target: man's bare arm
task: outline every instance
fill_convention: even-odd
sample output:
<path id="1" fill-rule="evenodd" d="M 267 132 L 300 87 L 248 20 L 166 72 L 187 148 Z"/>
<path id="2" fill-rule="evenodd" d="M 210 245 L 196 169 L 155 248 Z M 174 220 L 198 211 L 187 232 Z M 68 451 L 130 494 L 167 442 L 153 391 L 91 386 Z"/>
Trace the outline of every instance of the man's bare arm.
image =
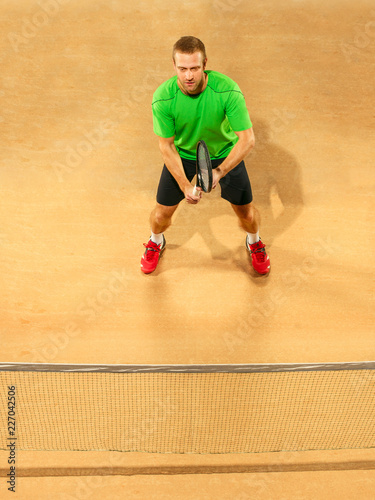
<path id="1" fill-rule="evenodd" d="M 220 166 L 213 170 L 213 188 L 216 186 L 220 179 L 241 162 L 249 153 L 254 146 L 255 142 L 254 132 L 252 128 L 243 131 L 235 132 L 239 139 L 228 156 L 220 165 Z"/>
<path id="2" fill-rule="evenodd" d="M 170 173 L 176 180 L 188 203 L 197 204 L 201 196 L 193 196 L 193 187 L 186 177 L 181 158 L 174 144 L 174 137 L 166 138 L 159 137 L 159 147 L 165 164 Z"/>

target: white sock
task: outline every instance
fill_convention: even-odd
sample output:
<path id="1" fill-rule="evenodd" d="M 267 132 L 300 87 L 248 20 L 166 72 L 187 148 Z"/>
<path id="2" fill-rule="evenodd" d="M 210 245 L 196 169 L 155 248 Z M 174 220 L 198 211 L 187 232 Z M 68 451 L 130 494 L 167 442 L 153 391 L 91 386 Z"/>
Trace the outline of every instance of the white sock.
<path id="1" fill-rule="evenodd" d="M 151 231 L 151 242 L 152 240 L 155 244 L 160 245 L 163 241 L 163 233 L 156 233 L 156 234 Z"/>
<path id="2" fill-rule="evenodd" d="M 260 239 L 259 235 L 259 231 L 256 233 L 251 233 L 247 232 L 248 237 L 248 241 L 250 245 L 255 243 L 259 241 Z"/>

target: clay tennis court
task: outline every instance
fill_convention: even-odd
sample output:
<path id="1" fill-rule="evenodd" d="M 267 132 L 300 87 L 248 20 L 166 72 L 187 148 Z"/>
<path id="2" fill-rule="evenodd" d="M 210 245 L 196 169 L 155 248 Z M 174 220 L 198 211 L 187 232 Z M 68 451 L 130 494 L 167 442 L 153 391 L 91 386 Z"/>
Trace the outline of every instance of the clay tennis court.
<path id="1" fill-rule="evenodd" d="M 265 0 L 259 3 L 242 0 L 123 2 L 119 0 L 43 1 L 22 0 L 11 4 L 2 0 L 0 32 L 1 226 L 1 362 L 131 364 L 320 363 L 374 360 L 373 247 L 374 208 L 373 141 L 374 132 L 375 16 L 373 1 Z M 173 75 L 171 52 L 174 42 L 182 35 L 196 35 L 206 44 L 209 68 L 233 77 L 244 93 L 256 136 L 256 147 L 245 160 L 257 206 L 262 215 L 261 236 L 271 260 L 271 273 L 266 277 L 253 274 L 245 246 L 245 238 L 230 207 L 215 189 L 195 207 L 182 202 L 166 235 L 167 247 L 156 271 L 147 277 L 140 272 L 140 259 L 149 235 L 149 214 L 153 207 L 162 163 L 152 125 L 151 100 L 155 88 Z M 73 498 L 238 499 L 372 499 L 375 485 L 374 449 L 269 454 L 192 456 L 103 452 L 19 452 L 16 466 L 26 474 L 32 468 L 67 471 L 63 477 L 17 477 L 17 499 Z M 161 474 L 162 467 L 201 467 L 199 474 Z M 101 476 L 105 467 L 115 470 L 137 468 L 139 474 Z M 70 475 L 85 469 L 96 470 L 98 475 Z M 0 469 L 7 468 L 6 453 L 0 452 Z M 247 467 L 249 472 L 229 473 L 233 466 Z M 2 478 L 1 497 L 10 495 Z M 155 466 L 160 473 L 142 474 Z"/>

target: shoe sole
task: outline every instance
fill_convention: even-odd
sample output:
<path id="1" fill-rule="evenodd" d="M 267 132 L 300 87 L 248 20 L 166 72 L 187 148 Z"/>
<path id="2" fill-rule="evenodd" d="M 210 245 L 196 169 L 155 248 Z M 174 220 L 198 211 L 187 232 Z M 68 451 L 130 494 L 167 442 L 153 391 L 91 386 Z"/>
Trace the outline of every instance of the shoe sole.
<path id="1" fill-rule="evenodd" d="M 269 274 L 270 270 L 270 265 L 268 268 L 265 272 L 261 272 L 255 269 L 254 266 L 252 266 L 255 272 L 258 274 L 263 276 Z"/>

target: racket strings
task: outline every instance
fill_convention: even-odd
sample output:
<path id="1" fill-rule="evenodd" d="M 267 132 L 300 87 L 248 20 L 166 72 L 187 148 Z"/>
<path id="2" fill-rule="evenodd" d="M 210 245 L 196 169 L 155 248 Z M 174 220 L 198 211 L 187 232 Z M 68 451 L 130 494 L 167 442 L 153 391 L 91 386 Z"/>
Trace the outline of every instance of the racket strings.
<path id="1" fill-rule="evenodd" d="M 209 168 L 209 161 L 207 158 L 205 150 L 202 148 L 198 148 L 198 160 L 200 171 L 200 177 L 199 181 L 201 186 L 204 191 L 208 190 L 210 181 Z"/>

